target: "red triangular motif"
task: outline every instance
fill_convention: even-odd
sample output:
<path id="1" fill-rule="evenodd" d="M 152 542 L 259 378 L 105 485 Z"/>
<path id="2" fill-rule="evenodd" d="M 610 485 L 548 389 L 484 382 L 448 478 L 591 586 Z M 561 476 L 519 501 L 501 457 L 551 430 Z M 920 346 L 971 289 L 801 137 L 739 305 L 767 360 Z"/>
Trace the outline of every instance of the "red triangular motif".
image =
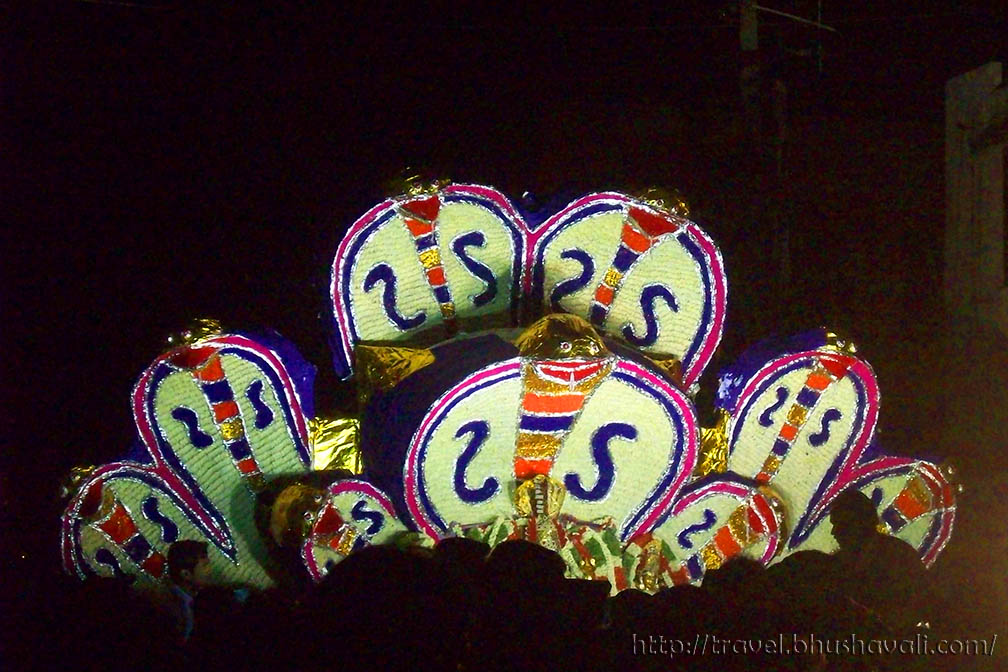
<path id="1" fill-rule="evenodd" d="M 663 215 L 656 214 L 640 208 L 632 207 L 629 212 L 629 215 L 645 233 L 654 238 L 664 234 L 675 232 L 678 228 L 677 224 L 671 221 Z"/>
<path id="2" fill-rule="evenodd" d="M 437 196 L 424 197 L 400 204 L 399 208 L 408 214 L 429 222 L 432 222 L 436 220 L 439 212 L 440 202 Z"/>

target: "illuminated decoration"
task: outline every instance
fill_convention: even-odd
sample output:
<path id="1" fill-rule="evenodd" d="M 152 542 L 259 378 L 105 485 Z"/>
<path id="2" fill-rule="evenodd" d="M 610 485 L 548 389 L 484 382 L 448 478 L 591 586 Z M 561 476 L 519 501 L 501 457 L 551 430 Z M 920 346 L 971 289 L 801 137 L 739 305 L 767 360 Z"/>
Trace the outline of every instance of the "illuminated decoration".
<path id="1" fill-rule="evenodd" d="M 956 486 L 949 482 L 948 471 L 923 460 L 878 455 L 873 439 L 881 399 L 872 367 L 854 355 L 854 348 L 824 331 L 802 334 L 780 344 L 759 344 L 720 376 L 717 404 L 725 421 L 719 426 L 720 438 L 728 447 L 727 470 L 761 484 L 771 484 L 780 494 L 787 514 L 786 525 L 792 531 L 787 542 L 787 551 L 814 549 L 829 551 L 836 549 L 827 521 L 830 504 L 845 488 L 860 488 L 875 501 L 883 528 L 917 548 L 925 564 L 930 565 L 950 536 L 954 520 Z"/>
<path id="2" fill-rule="evenodd" d="M 452 524 L 452 535 L 475 539 L 494 546 L 506 540 L 525 540 L 555 551 L 565 561 L 568 575 L 586 579 L 608 581 L 615 592 L 629 587 L 633 574 L 633 567 L 624 562 L 623 546 L 615 522 L 610 516 L 588 521 L 583 521 L 561 511 L 566 491 L 563 485 L 546 475 L 538 474 L 516 486 L 513 497 L 514 513 L 511 517 L 500 516 L 487 523 L 465 525 Z M 626 560 L 633 560 L 633 556 L 626 556 Z"/>
<path id="3" fill-rule="evenodd" d="M 880 528 L 916 548 L 925 566 L 931 567 L 950 538 L 955 517 L 955 498 L 959 488 L 951 468 L 938 466 L 926 461 L 902 457 L 886 456 L 868 462 L 852 470 L 849 481 L 832 489 L 821 513 L 815 517 L 814 528 L 799 550 L 813 548 L 830 552 L 836 549 L 828 517 L 829 504 L 840 492 L 848 487 L 858 488 L 873 501 L 880 516 Z"/>
<path id="4" fill-rule="evenodd" d="M 778 495 L 771 488 L 753 488 L 751 483 L 735 478 L 703 479 L 690 486 L 677 501 L 670 518 L 656 530 L 656 536 L 666 540 L 678 561 L 655 578 L 668 586 L 698 581 L 708 569 L 715 569 L 734 557 L 743 553 L 766 564 L 775 558 L 781 550 L 786 535 L 783 525 L 784 509 Z"/>
<path id="5" fill-rule="evenodd" d="M 713 355 L 723 331 L 727 294 L 726 278 L 718 249 L 699 226 L 654 201 L 645 201 L 614 193 L 597 193 L 577 200 L 535 229 L 530 228 L 506 198 L 491 188 L 472 185 L 437 185 L 427 193 L 410 193 L 381 203 L 352 224 L 333 261 L 331 278 L 336 372 L 345 379 L 353 373 L 353 348 L 358 343 L 400 341 L 435 343 L 473 324 L 480 329 L 518 325 L 519 318 L 545 305 L 547 312 L 568 312 L 587 318 L 603 333 L 619 338 L 658 360 L 673 358 L 680 363 L 684 385 L 694 384 Z"/>
<path id="6" fill-rule="evenodd" d="M 359 419 L 355 417 L 336 418 L 336 419 L 315 418 L 308 420 L 309 437 L 312 448 L 312 469 L 318 471 L 340 469 L 359 475 L 363 468 L 359 440 Z"/>
<path id="7" fill-rule="evenodd" d="M 532 294 L 551 310 L 570 312 L 589 319 L 601 332 L 620 338 L 648 355 L 660 358 L 673 356 L 682 363 L 682 379 L 687 387 L 695 383 L 715 351 L 723 332 L 728 287 L 719 252 L 707 235 L 693 222 L 649 203 L 614 193 L 599 193 L 578 199 L 547 221 L 535 235 Z"/>
<path id="8" fill-rule="evenodd" d="M 510 487 L 538 474 L 554 476 L 568 491 L 564 511 L 583 521 L 606 515 L 616 519 L 621 539 L 647 531 L 664 515 L 691 473 L 695 462 L 698 429 L 690 400 L 664 378 L 638 364 L 608 354 L 604 357 L 557 359 L 512 358 L 481 369 L 457 382 L 435 401 L 417 425 L 400 473 L 406 515 L 415 528 L 436 539 L 446 535 L 450 523 L 467 524 L 479 522 L 488 512 L 504 515 L 512 510 Z M 624 410 L 613 418 L 615 408 Z"/>
<path id="9" fill-rule="evenodd" d="M 133 410 L 140 445 L 127 459 L 97 468 L 78 483 L 62 521 L 63 562 L 68 571 L 81 575 L 131 575 L 147 583 L 164 580 L 167 548 L 181 538 L 207 541 L 213 575 L 217 581 L 265 587 L 274 583 L 269 574 L 270 556 L 253 522 L 256 493 L 274 476 L 308 472 L 313 461 L 306 418 L 311 415 L 313 370 L 288 343 L 271 336 L 255 338 L 236 334 L 217 334 L 174 348 L 158 358 L 141 376 L 133 392 Z"/>
<path id="10" fill-rule="evenodd" d="M 510 539 L 527 540 L 558 552 L 570 577 L 610 582 L 613 593 L 631 587 L 649 592 L 702 580 L 705 573 L 740 555 L 768 564 L 799 550 L 836 550 L 828 518 L 831 505 L 844 490 L 858 488 L 875 502 L 883 530 L 911 544 L 929 567 L 950 539 L 958 489 L 950 469 L 921 459 L 882 455 L 875 438 L 881 398 L 873 371 L 851 345 L 822 330 L 753 346 L 719 375 L 713 427 L 700 428 L 693 400 L 701 374 L 721 341 L 728 287 L 720 253 L 681 203 L 600 192 L 577 199 L 538 226 L 530 226 L 504 196 L 490 187 L 436 183 L 381 202 L 353 224 L 339 246 L 331 270 L 334 365 L 340 378 L 353 378 L 360 408 L 357 417 L 312 418 L 312 370 L 289 344 L 274 336 L 223 335 L 214 321 L 203 321 L 171 340 L 172 348 L 146 369 L 132 394 L 140 447 L 122 462 L 74 470 L 65 488 L 70 500 L 62 521 L 63 563 L 72 574 L 133 575 L 143 586 L 165 583 L 167 548 L 178 539 L 206 539 L 217 583 L 273 586 L 281 553 L 298 554 L 308 576 L 318 583 L 346 556 L 370 544 L 430 544 L 455 535 L 496 545 Z"/>
<path id="11" fill-rule="evenodd" d="M 527 227 L 508 199 L 492 188 L 470 185 L 447 185 L 429 193 L 409 194 L 382 202 L 355 222 L 340 244 L 331 270 L 331 296 L 334 319 L 334 362 L 337 374 L 346 379 L 353 371 L 353 346 L 360 342 L 425 338 L 429 342 L 437 342 L 473 322 L 485 327 L 517 324 Z"/>
<path id="12" fill-rule="evenodd" d="M 332 567 L 352 552 L 371 544 L 388 542 L 406 529 L 397 519 L 392 505 L 387 496 L 369 483 L 358 480 L 344 480 L 330 486 L 321 507 L 311 515 L 311 527 L 301 551 L 303 561 L 312 579 L 317 582 L 321 581 Z"/>

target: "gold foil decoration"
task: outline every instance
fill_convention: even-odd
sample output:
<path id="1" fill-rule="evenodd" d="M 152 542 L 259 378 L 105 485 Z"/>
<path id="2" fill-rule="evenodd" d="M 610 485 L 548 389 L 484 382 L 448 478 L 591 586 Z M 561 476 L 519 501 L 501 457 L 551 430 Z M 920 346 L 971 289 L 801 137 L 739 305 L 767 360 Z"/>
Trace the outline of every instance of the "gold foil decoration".
<path id="1" fill-rule="evenodd" d="M 190 345 L 207 338 L 220 335 L 224 332 L 220 321 L 212 318 L 197 318 L 191 322 L 183 331 L 169 335 L 166 339 L 166 343 L 171 349 L 185 345 Z"/>
<path id="2" fill-rule="evenodd" d="M 825 335 L 826 341 L 825 347 L 832 349 L 841 354 L 852 356 L 856 356 L 857 352 L 857 347 L 851 340 L 843 339 L 833 332 L 826 331 Z"/>
<path id="3" fill-rule="evenodd" d="M 954 494 L 960 494 L 965 490 L 960 480 L 957 468 L 953 462 L 946 460 L 937 465 L 937 469 L 943 476 L 949 485 Z"/>
<path id="4" fill-rule="evenodd" d="M 422 172 L 411 167 L 407 166 L 394 178 L 388 181 L 385 185 L 386 194 L 394 195 L 406 195 L 412 197 L 435 194 L 445 187 L 451 184 L 451 180 L 447 178 L 427 179 Z"/>
<path id="5" fill-rule="evenodd" d="M 603 282 L 610 287 L 617 288 L 623 279 L 623 274 L 611 267 L 605 274 Z"/>
<path id="6" fill-rule="evenodd" d="M 694 478 L 699 478 L 714 473 L 723 473 L 727 471 L 728 449 L 727 425 L 730 419 L 729 413 L 722 409 L 717 409 L 716 421 L 714 426 L 710 428 L 701 428 L 700 435 L 700 454 L 694 473 Z"/>
<path id="7" fill-rule="evenodd" d="M 782 463 L 782 459 L 778 456 L 774 454 L 770 454 L 766 459 L 761 470 L 768 475 L 773 476 L 779 469 Z"/>
<path id="8" fill-rule="evenodd" d="M 637 588 L 650 594 L 656 593 L 658 589 L 658 580 L 655 571 L 648 566 L 638 570 L 635 580 Z M 657 564 L 657 560 L 653 560 L 649 556 L 646 561 L 646 565 Z"/>
<path id="9" fill-rule="evenodd" d="M 430 248 L 420 253 L 418 257 L 425 269 L 429 270 L 441 264 L 441 258 L 438 248 Z"/>
<path id="10" fill-rule="evenodd" d="M 345 556 L 349 555 L 353 549 L 353 546 L 358 536 L 358 532 L 354 527 L 347 525 L 340 531 L 342 532 L 337 546 L 334 550 L 338 553 Z"/>
<path id="11" fill-rule="evenodd" d="M 729 515 L 728 526 L 733 537 L 743 546 L 747 546 L 756 539 L 755 531 L 750 527 L 748 517 L 748 504 L 743 504 L 737 508 Z"/>
<path id="12" fill-rule="evenodd" d="M 787 528 L 787 509 L 782 497 L 772 486 L 765 484 L 757 488 L 775 514 L 778 528 L 778 538 L 780 542 L 778 545 L 776 554 L 778 555 L 784 552 L 786 545 L 785 541 L 789 538 L 790 532 Z"/>
<path id="13" fill-rule="evenodd" d="M 558 515 L 562 507 L 566 493 L 565 487 L 559 482 L 543 474 L 538 474 L 531 479 L 521 482 L 515 490 L 513 496 L 513 502 L 516 512 L 523 517 L 536 517 L 543 516 L 554 517 Z"/>
<path id="14" fill-rule="evenodd" d="M 312 452 L 312 468 L 317 471 L 339 469 L 344 469 L 356 474 L 361 474 L 363 470 L 362 458 L 359 441 L 360 420 L 354 417 L 336 418 L 337 419 L 315 418 L 308 420 L 309 440 Z"/>
<path id="15" fill-rule="evenodd" d="M 280 492 L 271 507 L 269 524 L 271 537 L 278 546 L 294 546 L 307 537 L 315 517 L 325 498 L 325 491 L 300 483 L 294 483 Z"/>
<path id="16" fill-rule="evenodd" d="M 635 196 L 638 200 L 652 207 L 669 213 L 684 219 L 689 217 L 690 209 L 683 196 L 678 190 L 672 189 L 665 189 L 658 187 L 651 187 L 642 193 Z"/>
<path id="17" fill-rule="evenodd" d="M 520 433 L 517 437 L 515 455 L 516 457 L 537 459 L 550 458 L 556 455 L 560 448 L 562 443 L 562 438 L 555 435 L 527 433 Z"/>
<path id="18" fill-rule="evenodd" d="M 685 389 L 682 377 L 682 364 L 680 360 L 674 356 L 660 357 L 648 356 L 649 360 L 672 380 L 678 388 Z"/>
<path id="19" fill-rule="evenodd" d="M 542 317 L 524 330 L 515 342 L 521 356 L 534 359 L 600 358 L 611 355 L 596 331 L 588 321 L 578 316 L 564 313 L 554 313 Z"/>
<path id="20" fill-rule="evenodd" d="M 543 515 L 538 515 L 536 519 L 537 544 L 545 548 L 558 552 L 561 546 L 557 530 L 549 516 Z"/>
<path id="21" fill-rule="evenodd" d="M 229 442 L 243 437 L 245 433 L 243 424 L 241 418 L 233 418 L 233 419 L 220 423 L 219 427 L 224 440 Z"/>
<path id="22" fill-rule="evenodd" d="M 808 410 L 798 404 L 794 404 L 790 409 L 787 416 L 787 422 L 796 427 L 802 426 L 806 422 Z"/>
<path id="23" fill-rule="evenodd" d="M 635 583 L 639 589 L 652 594 L 657 592 L 659 585 L 658 576 L 661 570 L 660 565 L 660 560 L 662 548 L 660 539 L 651 538 L 642 549 L 641 556 L 643 560 L 637 570 L 635 578 Z"/>
<path id="24" fill-rule="evenodd" d="M 356 364 L 358 381 L 358 398 L 362 407 L 375 392 L 390 390 L 408 376 L 435 362 L 435 355 L 428 349 L 393 346 L 359 345 L 355 349 Z"/>
<path id="25" fill-rule="evenodd" d="M 97 467 L 94 465 L 80 465 L 72 468 L 70 472 L 62 481 L 60 487 L 60 494 L 62 498 L 72 498 L 78 493 L 82 484 L 86 480 L 93 474 Z"/>
<path id="26" fill-rule="evenodd" d="M 721 567 L 724 561 L 722 557 L 718 552 L 715 546 L 712 544 L 705 545 L 700 551 L 700 555 L 706 570 L 715 570 Z"/>

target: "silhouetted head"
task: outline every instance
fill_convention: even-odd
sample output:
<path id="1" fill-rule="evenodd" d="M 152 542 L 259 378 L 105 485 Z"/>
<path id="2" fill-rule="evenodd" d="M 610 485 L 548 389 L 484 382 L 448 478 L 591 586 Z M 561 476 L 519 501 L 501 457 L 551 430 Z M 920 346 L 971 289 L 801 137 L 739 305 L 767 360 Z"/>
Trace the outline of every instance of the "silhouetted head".
<path id="1" fill-rule="evenodd" d="M 833 503 L 830 513 L 830 521 L 832 525 L 832 532 L 841 549 L 848 550 L 858 548 L 877 534 L 878 517 L 875 506 L 867 496 L 859 490 L 852 488 L 841 493 Z"/>
<path id="2" fill-rule="evenodd" d="M 488 544 L 464 537 L 449 537 L 438 542 L 434 550 L 434 558 L 440 564 L 455 568 L 482 568 L 486 558 L 490 552 L 490 548 Z"/>
<path id="3" fill-rule="evenodd" d="M 614 627 L 619 628 L 631 627 L 655 610 L 657 605 L 653 600 L 652 596 L 645 592 L 637 589 L 630 588 L 621 591 L 616 595 L 609 598 L 610 619 Z"/>
<path id="4" fill-rule="evenodd" d="M 542 586 L 563 579 L 566 566 L 562 558 L 555 552 L 533 543 L 522 540 L 507 540 L 493 548 L 487 560 L 487 572 L 492 579 L 502 579 L 516 581 L 516 585 L 531 586 Z"/>
<path id="5" fill-rule="evenodd" d="M 207 543 L 194 540 L 180 540 L 171 545 L 167 554 L 167 560 L 171 579 L 176 584 L 188 590 L 192 591 L 208 585 L 210 574 L 210 568 Z"/>
<path id="6" fill-rule="evenodd" d="M 705 573 L 702 584 L 702 588 L 717 595 L 729 596 L 733 599 L 739 599 L 754 594 L 759 594 L 765 582 L 765 567 L 761 562 L 741 555 L 736 555 L 719 568 Z"/>

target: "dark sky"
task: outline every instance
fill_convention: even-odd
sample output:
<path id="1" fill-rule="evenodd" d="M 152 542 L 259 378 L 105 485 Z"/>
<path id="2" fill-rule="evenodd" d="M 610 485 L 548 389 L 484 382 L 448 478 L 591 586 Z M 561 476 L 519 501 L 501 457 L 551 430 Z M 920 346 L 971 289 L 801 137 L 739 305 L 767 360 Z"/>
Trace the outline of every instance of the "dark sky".
<path id="1" fill-rule="evenodd" d="M 106 462 L 125 452 L 132 435 L 128 398 L 134 379 L 159 351 L 163 337 L 196 316 L 216 316 L 232 327 L 271 326 L 291 338 L 320 370 L 318 395 L 323 410 L 336 408 L 346 396 L 330 375 L 322 321 L 326 267 L 344 227 L 385 195 L 383 185 L 408 163 L 454 180 L 491 183 L 517 199 L 526 188 L 540 194 L 655 185 L 678 187 L 706 216 L 734 212 L 724 188 L 739 172 L 729 129 L 737 110 L 738 34 L 730 6 L 697 1 L 659 9 L 640 2 L 616 13 L 583 5 L 536 10 L 442 6 L 438 9 L 205 9 L 198 3 L 155 1 L 133 3 L 72 2 L 23 14 L 8 8 L 2 61 L 5 272 L 6 355 L 3 466 L 4 535 L 29 557 L 15 567 L 56 562 L 57 481 L 73 464 Z M 892 2 L 823 3 L 823 20 L 841 32 L 822 35 L 772 16 L 761 27 L 763 59 L 788 83 L 795 125 L 917 119 L 928 129 L 941 129 L 943 85 L 947 78 L 1006 55 L 1005 9 L 1000 3 Z M 731 221 L 713 221 L 711 226 L 730 260 L 746 238 Z M 812 16 L 815 2 L 771 4 L 776 8 Z M 930 184 L 941 190 L 939 163 Z M 822 44 L 822 74 L 813 55 Z"/>

